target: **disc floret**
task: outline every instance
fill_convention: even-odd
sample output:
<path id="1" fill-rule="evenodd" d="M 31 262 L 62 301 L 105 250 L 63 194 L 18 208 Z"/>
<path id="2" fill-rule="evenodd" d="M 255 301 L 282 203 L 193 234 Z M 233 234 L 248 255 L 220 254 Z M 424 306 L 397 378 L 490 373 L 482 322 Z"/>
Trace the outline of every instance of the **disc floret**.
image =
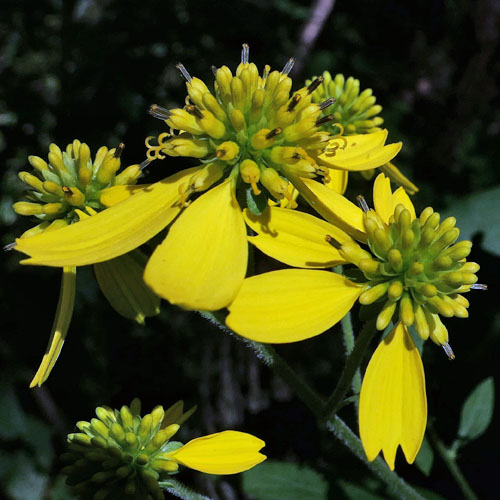
<path id="1" fill-rule="evenodd" d="M 271 71 L 270 67 L 266 65 L 261 75 L 254 63 L 248 62 L 249 50 L 248 45 L 243 45 L 241 62 L 234 75 L 228 67 L 213 68 L 215 76 L 215 93 L 211 92 L 202 80 L 191 76 L 182 65 L 177 65 L 186 81 L 188 95 L 185 108 L 168 110 L 155 104 L 149 109 L 152 115 L 165 121 L 170 128 L 170 132 L 159 135 L 155 146 L 150 138 L 146 141 L 149 159 L 163 158 L 167 156 L 189 156 L 199 159 L 203 164 L 218 165 L 221 172 L 220 178 L 232 177 L 237 187 L 242 183 L 256 195 L 263 191 L 269 197 L 279 199 L 288 198 L 294 205 L 288 181 L 294 176 L 313 178 L 318 175 L 328 177 L 328 169 L 318 157 L 333 137 L 328 131 L 320 130 L 324 123 L 333 120 L 333 115 L 322 116 L 323 111 L 334 102 L 328 98 L 325 103 L 314 103 L 312 95 L 324 79 L 320 77 L 291 95 L 292 81 L 288 74 L 295 60 L 290 59 L 281 71 Z M 188 193 L 194 190 L 191 182 L 185 189 Z"/>
<path id="2" fill-rule="evenodd" d="M 70 224 L 79 220 L 80 216 L 78 212 L 83 211 L 87 216 L 106 207 L 99 201 L 103 190 L 114 185 L 135 184 L 141 174 L 141 170 L 145 165 L 131 165 L 118 174 L 120 167 L 120 157 L 125 145 L 109 149 L 104 146 L 99 149 L 93 159 L 88 145 L 75 139 L 72 143 L 68 144 L 64 152 L 55 144 L 49 145 L 48 162 L 37 156 L 29 156 L 28 160 L 35 172 L 21 171 L 18 176 L 30 189 L 26 195 L 26 200 L 15 203 L 13 207 L 17 214 L 34 216 L 43 222 L 28 231 L 25 236 L 37 234 L 50 227 L 52 229 Z"/>
<path id="3" fill-rule="evenodd" d="M 417 219 L 403 204 L 398 204 L 387 225 L 374 210 L 367 210 L 363 218 L 370 251 L 363 250 L 357 244 L 343 245 L 340 249 L 347 259 L 358 267 L 368 281 L 366 290 L 360 295 L 359 302 L 364 305 L 376 303 L 381 305 L 376 324 L 378 330 L 383 330 L 388 326 L 396 312 L 401 322 L 408 327 L 413 324 L 422 339 L 430 338 L 436 343 L 447 347 L 448 333 L 439 316 L 464 318 L 468 316 L 468 300 L 461 294 L 469 291 L 477 281 L 478 264 L 466 261 L 473 244 L 469 241 L 456 242 L 460 233 L 453 216 L 440 221 L 440 215 L 430 207 L 425 208 Z M 451 348 L 447 354 L 452 356 Z"/>

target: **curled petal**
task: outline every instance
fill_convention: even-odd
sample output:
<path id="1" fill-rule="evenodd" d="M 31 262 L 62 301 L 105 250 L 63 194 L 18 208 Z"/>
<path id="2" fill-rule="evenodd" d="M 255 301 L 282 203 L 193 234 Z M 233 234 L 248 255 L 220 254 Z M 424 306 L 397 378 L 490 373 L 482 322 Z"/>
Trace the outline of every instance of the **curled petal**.
<path id="1" fill-rule="evenodd" d="M 310 268 L 324 268 L 342 264 L 346 262 L 335 248 L 326 241 L 325 237 L 329 235 L 341 243 L 353 242 L 351 238 L 340 229 L 322 220 L 307 214 L 277 207 L 270 207 L 259 217 L 248 210 L 244 211 L 245 222 L 259 235 L 249 237 L 249 241 L 266 254 L 293 267 Z"/>
<path id="2" fill-rule="evenodd" d="M 335 273 L 317 270 L 287 269 L 262 274 L 245 279 L 240 291 L 236 298 L 228 308 L 230 312 L 226 319 L 226 324 L 238 334 L 255 341 L 271 343 L 286 343 L 300 341 L 320 334 L 335 324 L 350 310 L 362 291 L 362 287 Z"/>
<path id="3" fill-rule="evenodd" d="M 47 232 L 28 238 L 16 239 L 16 249 L 32 257 L 23 261 L 24 264 L 43 265 L 59 267 L 68 266 L 80 266 L 108 260 L 133 250 L 150 239 L 165 227 L 177 216 L 181 209 L 177 202 L 179 198 L 179 189 L 200 167 L 195 167 L 180 172 L 164 179 L 124 201 L 93 216 L 58 230 Z"/>
<path id="4" fill-rule="evenodd" d="M 419 353 L 412 340 L 407 329 L 402 323 L 398 323 L 389 335 L 381 342 L 370 360 L 363 380 L 360 398 L 359 415 L 360 435 L 368 460 L 373 461 L 381 450 L 389 467 L 393 471 L 397 448 L 400 444 L 407 461 L 412 464 L 422 444 L 426 425 L 427 411 L 424 370 Z"/>
<path id="5" fill-rule="evenodd" d="M 401 149 L 402 142 L 386 145 L 384 145 L 388 133 L 386 129 L 369 134 L 362 134 L 336 138 L 331 140 L 326 147 L 325 152 L 319 155 L 319 159 L 322 164 L 338 169 L 354 171 L 359 171 L 372 169 L 384 165 L 393 159 Z"/>
<path id="6" fill-rule="evenodd" d="M 188 207 L 171 228 L 164 242 L 157 247 L 146 266 L 144 278 L 147 284 L 159 295 L 172 303 L 189 309 L 208 310 L 216 310 L 225 307 L 234 299 L 243 281 L 247 269 L 248 246 L 244 221 L 240 208 L 234 197 L 234 188 L 230 180 L 205 193 Z"/>
<path id="7" fill-rule="evenodd" d="M 170 454 L 168 458 L 188 467 L 205 473 L 222 475 L 233 474 L 245 471 L 264 461 L 267 457 L 258 451 L 265 446 L 265 442 L 258 438 L 246 433 L 235 431 L 225 431 L 194 439 Z"/>

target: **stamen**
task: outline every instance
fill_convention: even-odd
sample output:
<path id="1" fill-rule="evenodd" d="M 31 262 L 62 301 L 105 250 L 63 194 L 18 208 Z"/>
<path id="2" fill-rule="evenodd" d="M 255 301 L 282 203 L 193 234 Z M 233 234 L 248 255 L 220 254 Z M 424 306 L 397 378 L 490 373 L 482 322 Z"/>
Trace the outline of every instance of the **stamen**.
<path id="1" fill-rule="evenodd" d="M 455 358 L 454 352 L 453 351 L 451 347 L 448 343 L 446 343 L 443 345 L 442 346 L 449 360 L 454 360 Z"/>
<path id="2" fill-rule="evenodd" d="M 120 158 L 121 155 L 125 147 L 124 143 L 120 143 L 116 149 L 113 156 L 115 157 L 113 158 Z"/>
<path id="3" fill-rule="evenodd" d="M 13 250 L 16 246 L 16 242 L 12 242 L 12 243 L 7 244 L 3 246 L 3 250 L 6 252 Z"/>
<path id="4" fill-rule="evenodd" d="M 167 109 L 160 106 L 156 104 L 154 104 L 149 107 L 148 113 L 154 117 L 161 120 L 166 120 L 171 117 L 171 112 Z"/>
<path id="5" fill-rule="evenodd" d="M 142 171 L 150 165 L 151 161 L 150 159 L 145 159 L 139 166 L 140 170 Z"/>
<path id="6" fill-rule="evenodd" d="M 222 149 L 218 149 L 216 152 L 216 156 L 218 159 L 222 158 L 226 154 L 226 150 Z"/>
<path id="7" fill-rule="evenodd" d="M 243 45 L 242 43 L 241 59 L 241 63 L 243 64 L 247 64 L 249 61 L 249 45 L 245 43 Z"/>
<path id="8" fill-rule="evenodd" d="M 270 68 L 271 69 L 269 65 L 265 65 L 263 70 L 262 79 L 265 82 L 270 72 Z"/>
<path id="9" fill-rule="evenodd" d="M 278 127 L 272 130 L 267 134 L 266 134 L 265 138 L 269 140 L 278 135 L 281 134 L 282 130 L 282 129 Z"/>
<path id="10" fill-rule="evenodd" d="M 182 63 L 178 63 L 176 66 L 176 67 L 180 72 L 182 76 L 187 82 L 191 82 L 192 78 L 191 76 Z"/>
<path id="11" fill-rule="evenodd" d="M 324 124 L 332 121 L 336 119 L 335 118 L 333 114 L 332 115 L 328 115 L 324 117 L 317 120 L 315 124 L 318 127 Z"/>
<path id="12" fill-rule="evenodd" d="M 478 290 L 488 290 L 488 285 L 484 284 L 481 284 L 478 283 L 471 285 L 471 289 Z"/>
<path id="13" fill-rule="evenodd" d="M 300 101 L 301 100 L 301 96 L 300 94 L 296 94 L 292 97 L 291 101 L 288 106 L 287 111 L 292 112 L 294 109 Z"/>
<path id="14" fill-rule="evenodd" d="M 192 105 L 188 105 L 187 107 L 186 105 L 186 111 L 190 114 L 200 119 L 202 119 L 203 118 L 203 114 L 201 112 L 196 106 Z"/>
<path id="15" fill-rule="evenodd" d="M 331 97 L 326 100 L 322 102 L 319 106 L 320 109 L 323 110 L 329 107 L 335 103 L 336 101 L 336 99 L 332 97 Z"/>
<path id="16" fill-rule="evenodd" d="M 322 76 L 318 76 L 307 88 L 307 90 L 309 95 L 311 94 L 323 83 L 324 79 Z"/>
<path id="17" fill-rule="evenodd" d="M 72 190 L 70 190 L 72 189 L 66 186 L 64 186 L 63 185 L 62 190 L 64 193 L 65 194 L 71 196 L 74 194 Z"/>
<path id="18" fill-rule="evenodd" d="M 290 58 L 285 65 L 282 71 L 281 70 L 282 75 L 288 75 L 292 69 L 295 63 L 295 58 Z"/>
<path id="19" fill-rule="evenodd" d="M 338 250 L 339 249 L 342 247 L 342 246 L 343 245 L 330 235 L 327 234 L 325 237 L 325 241 Z"/>
<path id="20" fill-rule="evenodd" d="M 213 64 L 210 68 L 212 71 L 215 77 L 217 74 L 217 72 L 218 68 L 214 65 Z"/>
<path id="21" fill-rule="evenodd" d="M 357 198 L 358 203 L 360 207 L 365 213 L 369 211 L 369 207 L 366 201 L 362 195 L 358 195 Z"/>

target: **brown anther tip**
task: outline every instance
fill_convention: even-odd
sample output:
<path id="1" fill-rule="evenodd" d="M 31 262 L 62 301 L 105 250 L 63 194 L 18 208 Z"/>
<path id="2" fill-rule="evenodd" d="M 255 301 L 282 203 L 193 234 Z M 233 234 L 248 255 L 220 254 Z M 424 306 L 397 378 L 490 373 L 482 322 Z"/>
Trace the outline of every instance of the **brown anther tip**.
<path id="1" fill-rule="evenodd" d="M 158 119 L 165 120 L 167 120 L 171 115 L 170 111 L 169 110 L 158 105 L 154 104 L 149 107 L 148 112 L 149 114 Z"/>
<path id="2" fill-rule="evenodd" d="M 312 93 L 323 83 L 324 79 L 322 76 L 318 76 L 307 88 L 308 94 L 310 94 Z"/>
<path id="3" fill-rule="evenodd" d="M 331 97 L 319 104 L 319 108 L 322 110 L 323 110 L 329 107 L 335 103 L 336 101 L 336 99 L 332 97 Z"/>
<path id="4" fill-rule="evenodd" d="M 3 250 L 6 252 L 13 250 L 16 246 L 16 242 L 12 242 L 12 243 L 7 244 L 3 246 Z"/>
<path id="5" fill-rule="evenodd" d="M 116 158 L 120 158 L 121 155 L 125 147 L 125 145 L 124 143 L 120 143 L 115 150 L 115 151 L 113 156 Z"/>
<path id="6" fill-rule="evenodd" d="M 268 132 L 270 133 L 266 134 L 265 138 L 269 140 L 278 135 L 281 134 L 282 130 L 280 127 L 278 127 Z"/>
<path id="7" fill-rule="evenodd" d="M 203 118 L 203 114 L 202 113 L 196 106 L 192 105 L 187 105 L 186 108 L 185 108 L 188 113 L 200 119 Z"/>
<path id="8" fill-rule="evenodd" d="M 63 186 L 62 188 L 62 192 L 63 191 L 65 195 L 69 195 L 69 196 L 73 195 L 73 191 L 68 187 L 67 186 Z"/>
<path id="9" fill-rule="evenodd" d="M 220 159 L 221 158 L 225 156 L 226 152 L 225 150 L 221 149 L 216 151 L 216 157 Z"/>
<path id="10" fill-rule="evenodd" d="M 327 234 L 325 237 L 325 241 L 335 248 L 339 250 L 342 246 L 343 245 L 330 235 Z"/>
<path id="11" fill-rule="evenodd" d="M 292 112 L 294 109 L 300 101 L 301 99 L 301 95 L 299 94 L 295 94 L 291 99 L 291 101 L 288 106 L 287 111 Z"/>
<path id="12" fill-rule="evenodd" d="M 320 126 L 324 124 L 335 120 L 335 118 L 333 114 L 331 114 L 323 117 L 317 120 L 315 124 L 316 126 Z"/>

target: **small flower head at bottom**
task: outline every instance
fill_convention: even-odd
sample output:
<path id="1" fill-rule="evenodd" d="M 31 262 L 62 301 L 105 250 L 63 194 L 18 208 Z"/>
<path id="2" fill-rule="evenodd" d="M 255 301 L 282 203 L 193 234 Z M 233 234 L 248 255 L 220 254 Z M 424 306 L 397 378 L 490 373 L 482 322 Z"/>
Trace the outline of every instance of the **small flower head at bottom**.
<path id="1" fill-rule="evenodd" d="M 177 441 L 170 441 L 185 420 L 194 412 L 195 407 L 184 414 L 182 401 L 165 410 L 160 406 L 155 407 L 151 413 L 140 417 L 140 401 L 136 398 L 129 407 L 124 406 L 119 410 L 103 407 L 96 408 L 96 417 L 89 422 L 81 421 L 76 424 L 80 432 L 68 435 L 68 451 L 60 457 L 68 465 L 61 471 L 68 476 L 67 481 L 79 495 L 79 499 L 108 500 L 128 498 L 151 500 L 163 500 L 163 495 L 159 482 L 167 479 L 169 475 L 177 473 L 180 464 L 198 471 L 213 474 L 233 474 L 248 470 L 267 458 L 258 451 L 265 445 L 263 441 L 249 434 L 235 431 L 226 431 L 194 439 L 185 445 Z"/>

